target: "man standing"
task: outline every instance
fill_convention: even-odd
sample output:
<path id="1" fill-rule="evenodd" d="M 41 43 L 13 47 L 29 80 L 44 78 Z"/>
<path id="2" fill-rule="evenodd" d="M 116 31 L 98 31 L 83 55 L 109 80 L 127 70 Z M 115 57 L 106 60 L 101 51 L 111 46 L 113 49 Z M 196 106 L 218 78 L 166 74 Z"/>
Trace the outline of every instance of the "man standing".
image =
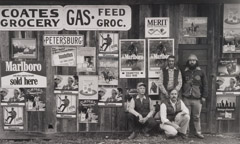
<path id="1" fill-rule="evenodd" d="M 174 89 L 176 89 L 178 92 L 181 89 L 182 85 L 182 76 L 181 72 L 175 65 L 175 56 L 170 55 L 167 60 L 168 64 L 167 67 L 160 70 L 159 83 L 159 87 L 161 91 L 160 96 L 162 101 L 169 97 L 169 92 Z"/>
<path id="2" fill-rule="evenodd" d="M 197 55 L 190 54 L 190 55 L 186 64 L 186 68 L 183 74 L 183 100 L 185 104 L 188 108 L 191 116 L 192 113 L 194 125 L 196 132 L 195 136 L 202 139 L 205 137 L 201 134 L 200 113 L 201 115 L 202 103 L 203 102 L 205 102 L 208 95 L 208 87 L 207 78 L 205 74 L 198 65 L 198 58 L 195 56 Z"/>
<path id="3" fill-rule="evenodd" d="M 164 130 L 167 137 L 169 138 L 174 137 L 178 134 L 179 135 L 184 139 L 187 139 L 186 134 L 189 123 L 190 118 L 188 109 L 185 105 L 182 100 L 178 99 L 178 91 L 174 89 L 170 93 L 170 99 L 168 99 L 161 104 L 160 113 L 161 121 L 160 128 Z"/>
<path id="4" fill-rule="evenodd" d="M 151 99 L 147 96 L 145 95 L 146 89 L 146 85 L 143 83 L 141 82 L 137 84 L 137 89 L 138 95 L 135 97 L 131 99 L 129 106 L 129 121 L 130 127 L 132 131 L 131 135 L 127 138 L 130 139 L 134 139 L 136 136 L 136 132 L 141 128 L 144 135 L 144 136 L 148 137 L 150 136 L 148 132 L 154 128 L 157 124 L 157 123 L 152 116 L 154 114 L 154 110 L 153 105 Z"/>

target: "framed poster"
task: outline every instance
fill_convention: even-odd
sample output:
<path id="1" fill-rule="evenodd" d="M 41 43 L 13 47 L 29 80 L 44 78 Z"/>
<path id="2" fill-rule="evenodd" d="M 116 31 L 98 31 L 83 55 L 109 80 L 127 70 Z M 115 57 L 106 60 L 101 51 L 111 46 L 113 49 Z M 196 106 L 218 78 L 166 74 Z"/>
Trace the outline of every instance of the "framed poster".
<path id="1" fill-rule="evenodd" d="M 240 74 L 240 59 L 235 59 L 223 58 L 219 60 L 218 69 L 218 75 L 223 76 L 235 76 Z"/>
<path id="2" fill-rule="evenodd" d="M 98 112 L 97 101 L 91 100 L 80 100 L 79 103 L 79 123 L 98 123 Z"/>
<path id="3" fill-rule="evenodd" d="M 240 84 L 239 80 L 240 81 L 238 77 L 222 77 L 218 76 L 216 80 L 216 88 L 217 92 L 230 92 L 234 94 L 239 94 L 240 92 Z"/>
<path id="4" fill-rule="evenodd" d="M 167 64 L 167 59 L 169 56 L 170 55 L 174 55 L 174 39 L 149 39 L 148 42 L 148 58 L 149 56 L 148 64 L 148 68 L 149 74 L 148 72 L 148 77 L 153 78 L 159 77 L 160 71 L 160 69 L 165 67 Z"/>
<path id="5" fill-rule="evenodd" d="M 15 106 L 4 106 L 3 108 L 3 112 L 4 126 L 4 130 L 23 130 L 24 128 L 24 124 L 23 111 L 23 107 Z"/>
<path id="6" fill-rule="evenodd" d="M 36 39 L 22 39 L 12 38 L 12 51 L 11 49 L 12 53 L 12 58 L 15 59 L 37 59 L 38 51 L 36 41 Z"/>
<path id="7" fill-rule="evenodd" d="M 54 93 L 62 93 L 59 91 L 68 91 L 70 93 L 77 93 L 78 89 L 79 85 L 78 87 L 78 76 L 74 75 L 75 76 L 71 75 L 54 75 Z"/>
<path id="8" fill-rule="evenodd" d="M 3 106 L 12 105 L 24 106 L 25 104 L 25 95 L 23 93 L 23 89 L 21 88 L 22 89 L 17 88 L 13 89 L 14 88 L 10 89 L 12 88 L 0 88 L 1 101 L 1 105 Z"/>
<path id="9" fill-rule="evenodd" d="M 99 53 L 105 53 L 118 54 L 118 47 L 119 35 L 118 33 L 108 32 L 102 32 L 100 33 L 99 34 Z"/>
<path id="10" fill-rule="evenodd" d="M 26 101 L 26 110 L 29 111 L 45 111 L 46 107 L 46 89 L 42 88 L 24 88 L 24 94 Z"/>
<path id="11" fill-rule="evenodd" d="M 143 39 L 127 39 L 123 40 L 124 39 L 120 40 L 120 46 L 119 55 L 120 61 L 119 59 L 120 65 L 119 69 L 120 73 L 120 78 L 145 78 L 145 62 L 146 58 L 145 51 L 146 46 L 145 45 L 145 40 Z"/>
<path id="12" fill-rule="evenodd" d="M 103 87 L 99 87 L 98 92 L 99 100 L 98 105 L 101 106 L 122 106 L 123 98 L 123 92 L 122 88 L 113 87 L 109 86 L 105 86 Z"/>
<path id="13" fill-rule="evenodd" d="M 240 53 L 240 29 L 233 29 L 225 28 L 224 31 L 223 44 L 223 48 L 222 52 L 225 53 Z"/>
<path id="14" fill-rule="evenodd" d="M 232 28 L 237 29 L 235 28 L 240 28 L 240 4 L 224 4 L 224 17 L 223 21 L 224 25 L 224 29 L 227 28 Z"/>
<path id="15" fill-rule="evenodd" d="M 62 93 L 64 94 L 56 94 L 57 108 L 57 117 L 60 118 L 76 118 L 76 114 L 77 108 L 76 110 L 77 100 L 77 95 L 71 94 L 66 94 Z"/>
<path id="16" fill-rule="evenodd" d="M 183 37 L 207 37 L 207 17 L 183 17 Z"/>
<path id="17" fill-rule="evenodd" d="M 98 98 L 98 76 L 94 76 L 92 75 L 86 76 L 80 75 L 79 78 L 80 83 L 79 84 L 79 99 L 90 100 L 97 100 Z"/>
<path id="18" fill-rule="evenodd" d="M 151 95 L 159 95 L 159 94 L 158 79 L 148 79 L 148 94 Z"/>
<path id="19" fill-rule="evenodd" d="M 217 95 L 216 105 L 217 111 L 234 111 L 236 107 L 236 96 L 232 95 Z"/>
<path id="20" fill-rule="evenodd" d="M 94 47 L 79 47 L 77 50 L 77 72 L 96 72 L 96 48 Z"/>
<path id="21" fill-rule="evenodd" d="M 72 66 L 72 67 L 76 66 L 76 58 L 77 60 L 76 53 L 76 47 L 53 47 L 51 48 L 52 56 L 52 66 Z"/>
<path id="22" fill-rule="evenodd" d="M 165 37 L 169 37 L 169 23 L 170 25 L 169 18 L 167 17 L 148 17 L 150 18 L 145 18 L 145 37 L 148 38 L 156 38 Z"/>

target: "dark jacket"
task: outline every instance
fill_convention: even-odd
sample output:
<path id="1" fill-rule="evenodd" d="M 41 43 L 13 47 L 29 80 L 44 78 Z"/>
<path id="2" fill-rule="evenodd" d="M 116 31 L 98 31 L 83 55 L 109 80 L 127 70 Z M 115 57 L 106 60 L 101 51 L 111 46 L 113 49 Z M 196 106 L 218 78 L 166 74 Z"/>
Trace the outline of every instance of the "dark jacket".
<path id="1" fill-rule="evenodd" d="M 142 115 L 144 117 L 146 117 L 150 111 L 150 102 L 149 97 L 146 96 L 146 99 L 143 99 L 142 103 L 139 97 L 138 99 L 134 98 L 135 104 L 135 111 L 136 111 Z"/>
<path id="2" fill-rule="evenodd" d="M 176 111 L 174 111 L 174 109 L 169 99 L 163 102 L 166 106 L 167 114 L 167 119 L 170 121 L 174 121 L 177 114 L 182 111 L 181 108 L 181 101 L 179 100 L 177 101 L 176 106 Z"/>

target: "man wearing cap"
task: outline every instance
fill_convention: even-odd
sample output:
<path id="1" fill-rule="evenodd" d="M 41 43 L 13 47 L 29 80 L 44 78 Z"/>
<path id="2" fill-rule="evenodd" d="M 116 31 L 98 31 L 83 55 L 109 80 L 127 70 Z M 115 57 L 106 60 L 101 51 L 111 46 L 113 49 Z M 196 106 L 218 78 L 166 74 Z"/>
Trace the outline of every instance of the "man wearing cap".
<path id="1" fill-rule="evenodd" d="M 185 104 L 189 110 L 190 115 L 192 115 L 195 129 L 196 131 L 195 136 L 202 139 L 205 137 L 201 134 L 201 128 L 200 117 L 202 106 L 202 102 L 205 102 L 208 95 L 208 86 L 206 74 L 204 72 L 198 65 L 198 59 L 195 54 L 191 54 L 188 58 L 188 60 L 186 64 L 186 67 L 183 73 L 183 100 Z"/>
<path id="2" fill-rule="evenodd" d="M 182 85 L 182 76 L 181 72 L 175 65 L 175 56 L 171 56 L 173 55 L 169 56 L 167 61 L 168 63 L 167 67 L 160 70 L 159 83 L 159 87 L 161 91 L 160 97 L 162 101 L 169 97 L 169 92 L 174 89 L 176 89 L 178 92 L 181 89 Z"/>
<path id="3" fill-rule="evenodd" d="M 146 85 L 143 83 L 141 82 L 137 84 L 137 89 L 138 95 L 135 97 L 131 99 L 129 106 L 129 118 L 130 130 L 132 130 L 132 132 L 128 139 L 134 139 L 136 136 L 136 132 L 141 128 L 144 135 L 144 136 L 148 137 L 150 136 L 148 132 L 154 128 L 157 124 L 153 117 L 152 117 L 155 111 L 151 100 L 148 96 L 145 95 L 146 89 Z"/>

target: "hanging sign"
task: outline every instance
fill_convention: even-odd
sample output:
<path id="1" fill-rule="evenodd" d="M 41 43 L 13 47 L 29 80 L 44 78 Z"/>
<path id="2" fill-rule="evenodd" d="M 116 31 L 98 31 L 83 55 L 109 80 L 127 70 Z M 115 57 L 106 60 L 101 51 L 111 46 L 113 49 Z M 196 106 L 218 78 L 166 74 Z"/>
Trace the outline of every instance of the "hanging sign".
<path id="1" fill-rule="evenodd" d="M 44 35 L 43 38 L 43 45 L 46 46 L 64 46 L 62 45 L 67 46 L 84 46 L 84 36 L 82 35 Z"/>

